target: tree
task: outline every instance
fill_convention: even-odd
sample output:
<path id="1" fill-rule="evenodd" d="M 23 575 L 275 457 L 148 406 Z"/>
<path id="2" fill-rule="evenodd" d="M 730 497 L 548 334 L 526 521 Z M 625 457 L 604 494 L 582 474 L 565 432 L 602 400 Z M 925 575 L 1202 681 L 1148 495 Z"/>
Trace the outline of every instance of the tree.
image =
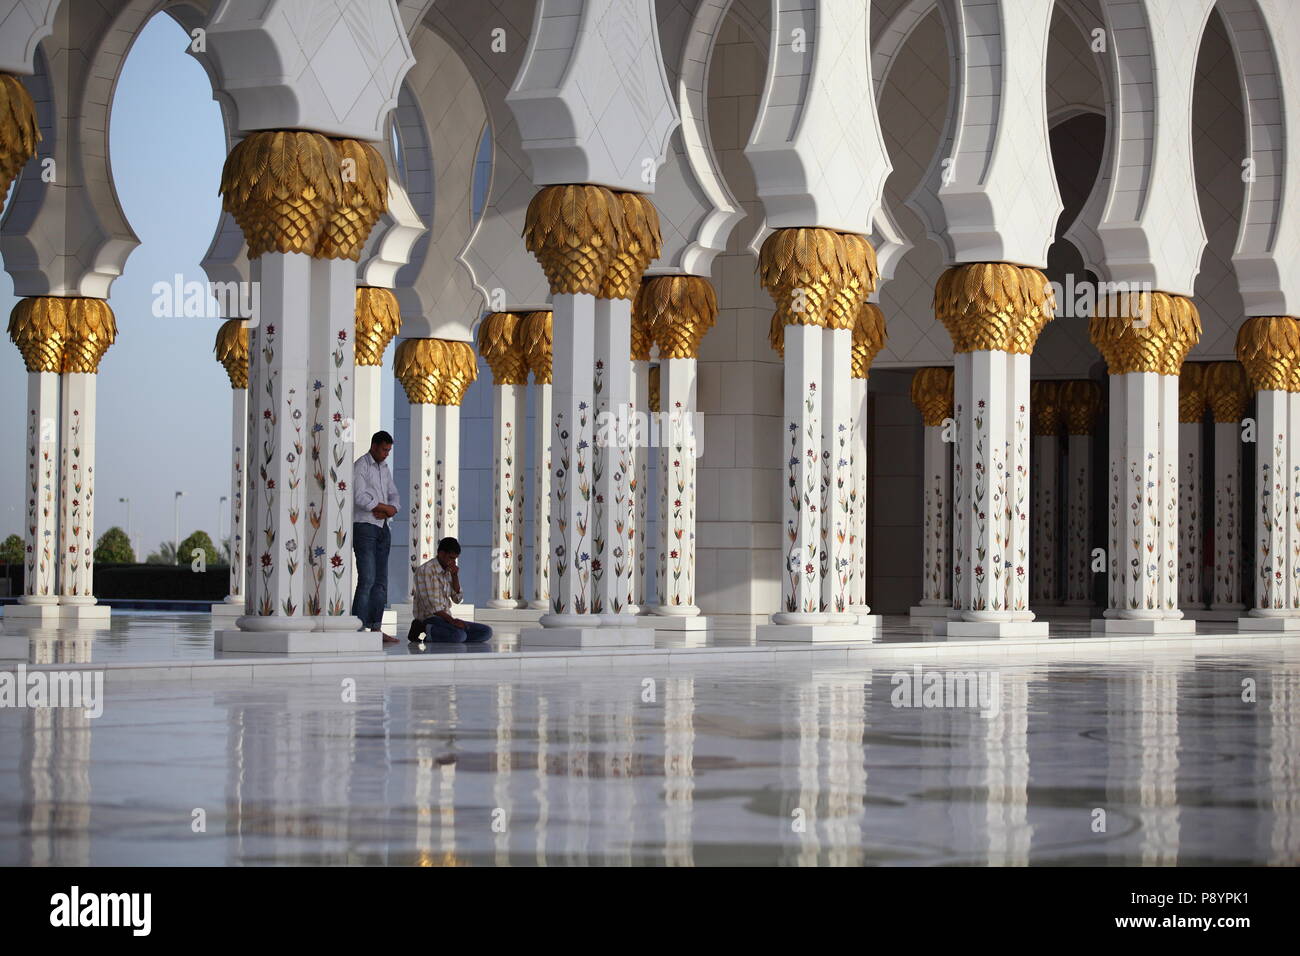
<path id="1" fill-rule="evenodd" d="M 128 536 L 119 526 L 112 526 L 100 537 L 94 552 L 94 563 L 99 564 L 128 564 L 135 563 L 136 558 Z"/>
<path id="2" fill-rule="evenodd" d="M 25 556 L 25 547 L 23 539 L 16 534 L 10 534 L 0 545 L 0 563 L 17 565 L 23 563 Z"/>
<path id="3" fill-rule="evenodd" d="M 197 549 L 203 549 L 206 565 L 216 565 L 222 562 L 208 533 L 197 529 L 181 542 L 178 550 L 181 563 L 188 564 L 194 557 L 193 552 Z"/>
<path id="4" fill-rule="evenodd" d="M 162 542 L 158 551 L 150 554 L 146 559 L 146 563 L 152 565 L 173 565 L 176 563 L 175 556 L 175 548 L 173 542 Z"/>

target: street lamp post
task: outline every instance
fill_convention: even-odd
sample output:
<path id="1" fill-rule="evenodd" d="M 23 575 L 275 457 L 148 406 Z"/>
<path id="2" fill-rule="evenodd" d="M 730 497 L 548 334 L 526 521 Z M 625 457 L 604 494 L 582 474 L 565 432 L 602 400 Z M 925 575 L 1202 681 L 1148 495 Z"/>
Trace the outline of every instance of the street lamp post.
<path id="1" fill-rule="evenodd" d="M 179 526 L 180 500 L 186 493 L 182 491 L 176 491 L 174 499 L 174 559 L 176 564 L 180 565 L 179 544 Z"/>
<path id="2" fill-rule="evenodd" d="M 133 539 L 131 531 L 131 503 L 129 497 L 119 497 L 119 503 L 125 503 L 127 508 L 126 533 L 128 538 L 128 542 L 132 549 L 133 556 L 134 554 L 134 548 Z"/>
<path id="3" fill-rule="evenodd" d="M 224 551 L 223 544 L 224 539 L 221 534 L 223 517 L 225 509 L 225 506 L 229 499 L 227 496 L 221 496 L 219 500 L 217 528 L 218 535 L 215 544 L 219 556 Z"/>

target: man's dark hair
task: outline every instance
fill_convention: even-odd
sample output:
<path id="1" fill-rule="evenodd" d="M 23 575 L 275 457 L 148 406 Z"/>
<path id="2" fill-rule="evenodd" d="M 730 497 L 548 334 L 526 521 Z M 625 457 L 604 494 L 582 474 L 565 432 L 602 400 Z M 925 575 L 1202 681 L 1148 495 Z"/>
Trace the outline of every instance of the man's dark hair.
<path id="1" fill-rule="evenodd" d="M 455 537 L 445 537 L 438 542 L 437 551 L 448 553 L 454 555 L 460 555 L 461 551 L 461 547 L 458 541 Z"/>
<path id="2" fill-rule="evenodd" d="M 394 445 L 393 437 L 387 431 L 382 430 L 375 432 L 372 437 L 371 444 L 379 444 Z"/>

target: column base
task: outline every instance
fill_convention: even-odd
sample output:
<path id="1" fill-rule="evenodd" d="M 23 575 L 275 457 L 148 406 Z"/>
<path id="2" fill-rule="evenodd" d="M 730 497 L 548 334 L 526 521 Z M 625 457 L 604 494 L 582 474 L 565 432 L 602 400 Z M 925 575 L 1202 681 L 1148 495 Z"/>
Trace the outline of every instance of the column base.
<path id="1" fill-rule="evenodd" d="M 1300 617 L 1256 617 L 1242 616 L 1237 621 L 1238 632 L 1300 633 Z"/>
<path id="2" fill-rule="evenodd" d="M 111 616 L 111 610 L 108 605 L 92 604 L 64 604 L 59 605 L 61 623 L 81 624 L 86 623 L 108 623 Z"/>
<path id="3" fill-rule="evenodd" d="M 211 605 L 210 612 L 213 617 L 228 618 L 235 618 L 241 616 L 245 613 L 245 605 L 243 602 L 237 603 L 232 603 L 223 602 Z"/>
<path id="4" fill-rule="evenodd" d="M 908 613 L 912 617 L 946 619 L 951 608 L 947 605 L 926 605 L 913 606 Z"/>
<path id="5" fill-rule="evenodd" d="M 655 630 L 643 627 L 607 627 L 594 626 L 590 627 L 539 627 L 522 630 L 519 634 L 519 647 L 555 647 L 605 649 L 632 647 L 653 647 Z"/>
<path id="6" fill-rule="evenodd" d="M 525 608 L 501 609 L 486 607 L 474 611 L 474 620 L 494 627 L 501 626 L 509 627 L 513 625 L 519 626 L 531 624 L 537 624 L 539 619 L 546 611 L 542 609 Z"/>
<path id="7" fill-rule="evenodd" d="M 1196 622 L 1192 620 L 1177 620 L 1102 618 L 1092 621 L 1091 629 L 1093 633 L 1136 635 L 1183 635 L 1196 633 Z"/>
<path id="8" fill-rule="evenodd" d="M 4 620 L 27 625 L 53 625 L 59 622 L 61 615 L 61 607 L 57 604 L 25 604 L 18 603 L 5 606 L 0 612 Z"/>
<path id="9" fill-rule="evenodd" d="M 832 643 L 871 643 L 878 639 L 879 633 L 878 623 L 868 624 L 763 624 L 755 629 L 755 640 L 761 642 Z"/>
<path id="10" fill-rule="evenodd" d="M 704 616 L 693 616 L 687 617 L 671 615 L 664 615 L 651 612 L 640 616 L 638 624 L 651 627 L 656 631 L 682 632 L 687 631 L 703 631 L 709 627 L 709 619 Z"/>
<path id="11" fill-rule="evenodd" d="M 284 631 L 245 631 L 233 629 L 216 631 L 214 635 L 214 651 L 230 653 L 259 653 L 285 655 L 302 654 L 359 653 L 383 652 L 382 634 L 370 631 L 328 631 L 306 630 Z"/>
<path id="12" fill-rule="evenodd" d="M 941 620 L 934 623 L 934 634 L 952 640 L 973 640 L 1011 638 L 1048 640 L 1050 636 L 1048 623 L 1040 621 L 985 621 Z"/>
<path id="13" fill-rule="evenodd" d="M 30 640 L 27 636 L 11 635 L 0 635 L 0 660 L 7 660 L 28 661 L 30 652 Z"/>

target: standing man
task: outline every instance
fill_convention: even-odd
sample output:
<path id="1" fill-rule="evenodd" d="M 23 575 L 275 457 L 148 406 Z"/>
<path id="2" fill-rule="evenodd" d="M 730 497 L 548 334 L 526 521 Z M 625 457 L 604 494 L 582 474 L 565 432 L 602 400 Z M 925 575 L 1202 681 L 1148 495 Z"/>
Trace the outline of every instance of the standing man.
<path id="1" fill-rule="evenodd" d="M 410 642 L 422 642 L 426 639 L 440 643 L 483 643 L 491 637 L 492 629 L 483 623 L 465 621 L 451 615 L 450 610 L 453 605 L 461 602 L 463 595 L 459 580 L 458 558 L 462 550 L 456 538 L 446 537 L 439 541 L 435 557 L 417 568 L 414 575 L 414 595 L 413 620 L 407 637 Z"/>
<path id="2" fill-rule="evenodd" d="M 354 494 L 353 539 L 356 560 L 357 584 L 351 612 L 360 619 L 365 630 L 381 631 L 382 616 L 387 602 L 387 580 L 391 533 L 388 521 L 397 514 L 399 499 L 394 480 L 386 461 L 393 447 L 393 437 L 384 430 L 373 435 L 369 451 L 354 462 L 353 482 Z M 398 638 L 385 635 L 384 642 L 395 643 Z"/>

